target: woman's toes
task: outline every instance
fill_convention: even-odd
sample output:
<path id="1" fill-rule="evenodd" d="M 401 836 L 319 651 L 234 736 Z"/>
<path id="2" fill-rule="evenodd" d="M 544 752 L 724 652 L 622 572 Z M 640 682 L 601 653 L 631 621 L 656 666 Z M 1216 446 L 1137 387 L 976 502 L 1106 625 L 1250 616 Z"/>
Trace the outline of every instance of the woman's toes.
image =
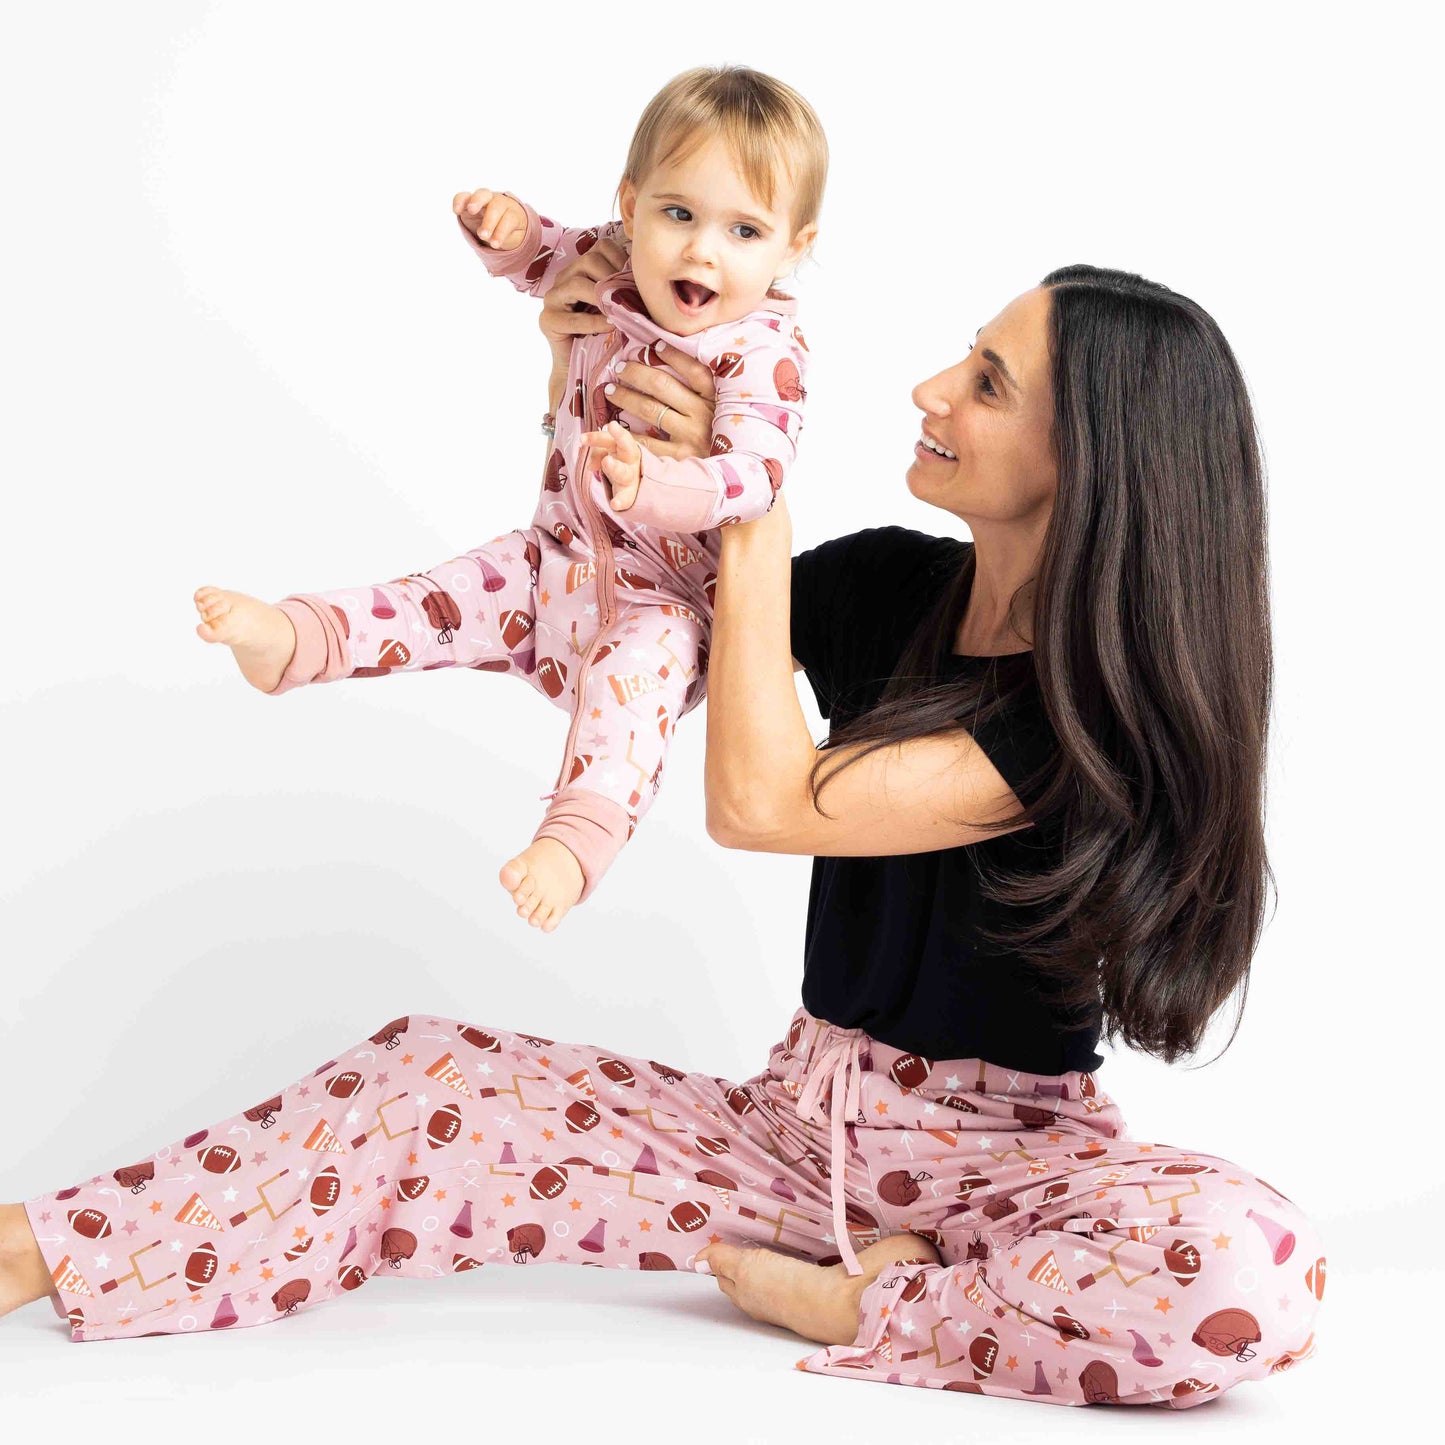
<path id="1" fill-rule="evenodd" d="M 736 1270 L 736 1259 L 740 1252 L 737 1246 L 719 1242 L 707 1245 L 694 1256 L 694 1268 L 697 1272 L 713 1274 L 721 1279 L 734 1277 Z M 707 1267 L 699 1270 L 700 1264 Z"/>

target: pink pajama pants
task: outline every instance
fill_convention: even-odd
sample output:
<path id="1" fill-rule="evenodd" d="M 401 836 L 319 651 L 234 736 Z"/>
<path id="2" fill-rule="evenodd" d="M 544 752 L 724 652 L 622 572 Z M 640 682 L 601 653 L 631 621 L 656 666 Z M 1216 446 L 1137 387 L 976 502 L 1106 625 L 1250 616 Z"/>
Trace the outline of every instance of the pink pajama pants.
<path id="1" fill-rule="evenodd" d="M 929 1061 L 797 1010 L 761 1073 L 740 1083 L 601 1048 L 422 1014 L 395 1019 L 297 1081 L 245 1109 L 135 1162 L 25 1204 L 75 1341 L 270 1324 L 387 1276 L 435 1277 L 504 1265 L 567 1264 L 685 1272 L 705 1242 L 754 1243 L 817 1262 L 836 1262 L 884 1235 L 911 1230 L 936 1244 L 943 1263 L 888 1266 L 863 1291 L 855 1341 L 813 1350 L 796 1367 L 819 1374 L 1066 1404 L 1200 1405 L 1241 1381 L 1279 1373 L 1311 1355 L 1326 1272 L 1320 1237 L 1296 1204 L 1248 1170 L 1216 1156 L 1129 1139 L 1119 1108 L 1087 1073 L 1035 1076 L 971 1059 Z"/>
<path id="2" fill-rule="evenodd" d="M 551 837 L 571 849 L 583 871 L 585 901 L 648 809 L 660 786 L 666 752 L 678 718 L 701 700 L 707 618 L 704 599 L 669 595 L 642 564 L 615 563 L 608 578 L 598 578 L 595 558 L 568 533 L 563 541 L 537 525 L 511 532 L 429 570 L 386 582 L 291 596 L 278 604 L 296 626 L 297 648 L 275 694 L 312 682 L 456 667 L 518 675 L 571 718 L 559 774 L 536 838 Z M 611 623 L 602 628 L 598 588 L 609 590 Z"/>

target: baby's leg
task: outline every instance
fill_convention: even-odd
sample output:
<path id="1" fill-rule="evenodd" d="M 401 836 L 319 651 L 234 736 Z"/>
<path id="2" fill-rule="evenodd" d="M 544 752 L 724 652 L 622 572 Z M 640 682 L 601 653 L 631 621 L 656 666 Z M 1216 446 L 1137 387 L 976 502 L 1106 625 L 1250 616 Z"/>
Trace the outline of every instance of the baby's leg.
<path id="1" fill-rule="evenodd" d="M 274 607 L 242 594 L 202 587 L 195 597 L 202 621 L 197 630 L 204 640 L 230 644 L 246 679 L 263 691 L 279 694 L 306 683 L 459 666 L 531 676 L 535 669 L 533 588 L 542 553 L 537 537 L 531 530 L 511 532 L 429 570 L 383 583 L 287 597 Z"/>
<path id="2" fill-rule="evenodd" d="M 502 879 L 527 919 L 549 932 L 573 903 L 585 900 L 648 810 L 658 790 L 671 734 L 685 707 L 688 691 L 698 678 L 698 661 L 704 623 L 695 613 L 636 605 L 617 619 L 599 641 L 578 699 L 571 747 L 564 761 L 562 785 L 554 795 L 532 845 L 504 868 Z M 581 880 L 572 880 L 576 891 L 554 887 L 545 867 L 531 869 L 530 861 L 556 842 L 564 845 L 580 866 Z"/>

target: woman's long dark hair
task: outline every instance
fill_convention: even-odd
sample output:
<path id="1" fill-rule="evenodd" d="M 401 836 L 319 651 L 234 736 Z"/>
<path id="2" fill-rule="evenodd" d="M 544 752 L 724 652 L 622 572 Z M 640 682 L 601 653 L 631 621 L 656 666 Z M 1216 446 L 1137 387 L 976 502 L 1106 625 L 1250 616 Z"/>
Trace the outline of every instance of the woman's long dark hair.
<path id="1" fill-rule="evenodd" d="M 1218 326 L 1194 301 L 1134 274 L 1077 264 L 1050 272 L 1050 349 L 1057 490 L 1033 585 L 1033 673 L 1058 745 L 1051 764 L 1018 790 L 1034 799 L 996 829 L 1029 821 L 1058 845 L 1043 869 L 983 875 L 987 895 L 1011 907 L 1013 924 L 987 937 L 1034 963 L 1077 1028 L 1102 1018 L 1102 1034 L 1171 1062 L 1198 1049 L 1212 1015 L 1238 989 L 1237 1034 L 1272 877 L 1264 842 L 1265 754 L 1273 680 L 1263 468 L 1252 410 L 1240 369 Z M 866 744 L 864 752 L 958 727 L 977 728 L 1034 683 L 1026 675 L 1001 688 L 1001 670 L 940 684 L 936 662 L 951 650 L 974 578 L 971 546 L 958 574 L 911 640 L 877 706 L 831 735 L 812 768 L 813 801 L 849 759 L 820 772 L 841 744 Z"/>

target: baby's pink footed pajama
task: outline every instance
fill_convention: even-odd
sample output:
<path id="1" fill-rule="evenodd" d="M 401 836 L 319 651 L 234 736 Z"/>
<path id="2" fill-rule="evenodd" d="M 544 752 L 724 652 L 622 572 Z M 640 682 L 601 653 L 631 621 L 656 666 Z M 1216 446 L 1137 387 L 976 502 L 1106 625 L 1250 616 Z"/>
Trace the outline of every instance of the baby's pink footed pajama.
<path id="1" fill-rule="evenodd" d="M 572 717 L 561 766 L 536 838 L 551 837 L 568 846 L 582 866 L 585 900 L 646 812 L 660 785 L 672 730 L 703 697 L 719 543 L 717 527 L 765 514 L 792 464 L 801 427 L 807 352 L 792 297 L 770 290 L 763 308 L 684 338 L 665 331 L 647 316 L 629 264 L 598 285 L 597 303 L 612 329 L 576 338 L 533 522 L 425 571 L 383 582 L 288 597 L 279 604 L 295 625 L 298 645 L 276 693 L 310 682 L 457 666 L 519 675 Z M 580 435 L 618 419 L 638 436 L 664 436 L 646 419 L 615 406 L 603 389 L 628 361 L 663 367 L 658 342 L 708 363 L 716 381 L 712 450 L 706 458 L 679 460 L 642 451 L 642 479 L 634 505 L 618 513 Z M 627 244 L 619 222 L 583 230 L 561 227 L 522 202 L 529 222 L 523 243 L 495 253 L 461 230 L 491 272 L 532 296 L 543 297 L 562 268 L 604 238 Z"/>

